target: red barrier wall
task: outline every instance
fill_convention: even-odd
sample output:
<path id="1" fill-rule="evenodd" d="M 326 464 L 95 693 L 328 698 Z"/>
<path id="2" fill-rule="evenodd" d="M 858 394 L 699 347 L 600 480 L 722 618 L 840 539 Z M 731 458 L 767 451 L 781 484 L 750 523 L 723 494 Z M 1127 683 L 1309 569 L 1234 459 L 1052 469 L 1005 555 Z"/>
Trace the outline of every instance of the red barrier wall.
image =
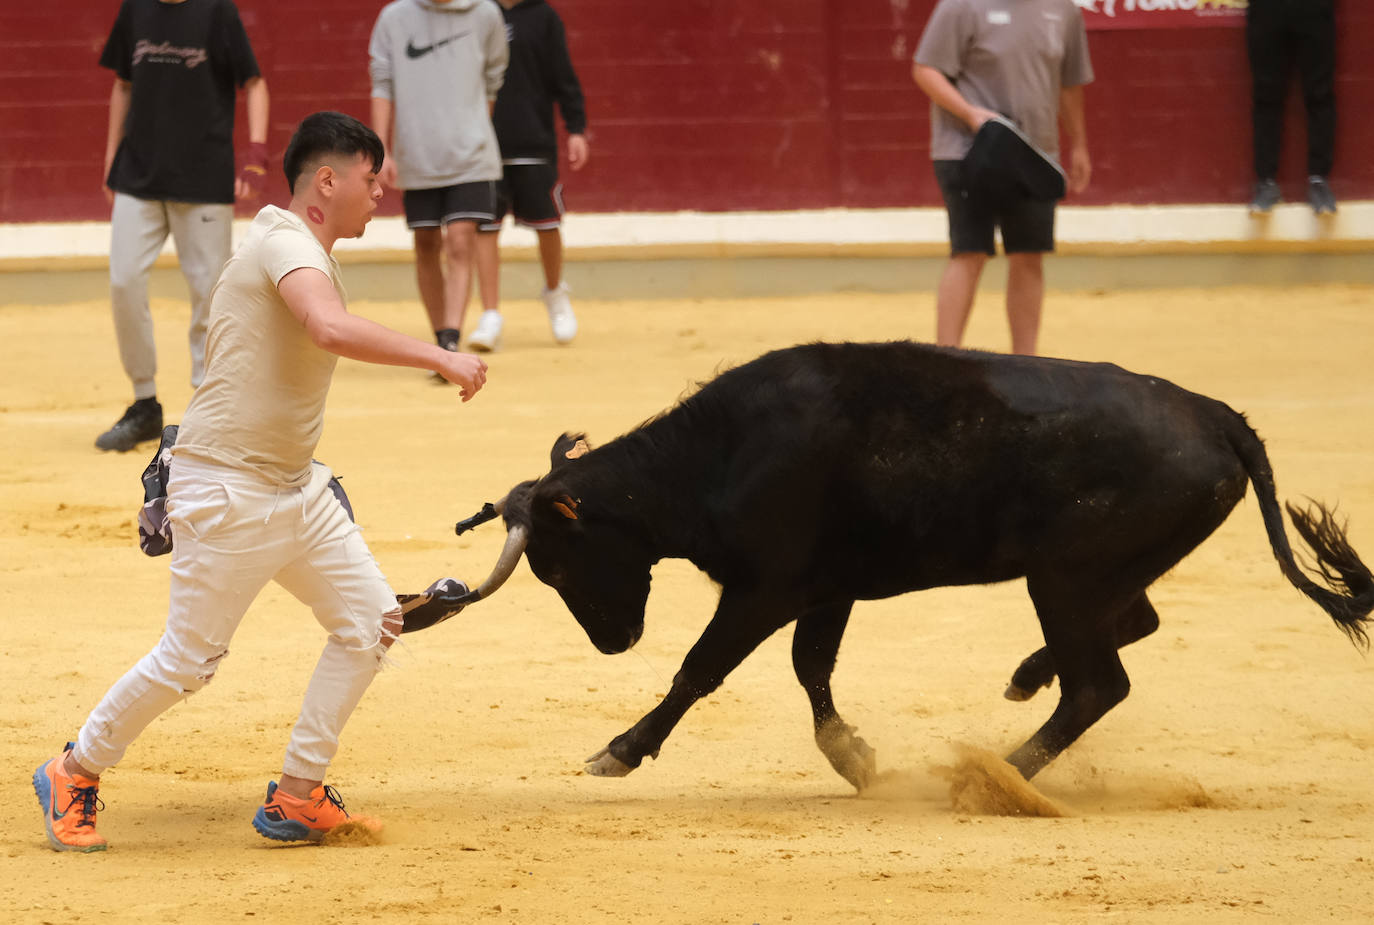
<path id="1" fill-rule="evenodd" d="M 932 205 L 939 202 L 927 159 L 927 103 L 910 81 L 910 54 L 935 0 L 554 0 L 568 27 L 572 52 L 587 94 L 594 155 L 586 171 L 565 177 L 569 207 L 581 211 L 716 210 Z M 1242 202 L 1249 191 L 1248 75 L 1242 30 L 1234 28 L 1093 31 L 1089 38 L 1098 80 L 1088 91 L 1088 119 L 1096 176 L 1082 203 Z M 95 64 L 118 7 L 116 0 L 67 0 L 61 3 L 6 3 L 0 11 L 0 222 L 101 219 L 109 212 L 99 189 L 111 75 Z M 271 146 L 278 158 L 294 123 L 309 111 L 329 107 L 367 116 L 366 44 L 380 0 L 238 0 L 272 95 Z M 1374 91 L 1374 2 L 1341 0 L 1338 86 L 1341 117 L 1334 186 L 1340 198 L 1374 199 L 1374 159 L 1367 156 Z M 1300 196 L 1304 157 L 1301 108 L 1294 93 L 1281 175 L 1293 196 Z M 271 198 L 285 201 L 285 182 L 275 178 Z M 399 197 L 391 196 L 384 211 L 396 212 Z"/>

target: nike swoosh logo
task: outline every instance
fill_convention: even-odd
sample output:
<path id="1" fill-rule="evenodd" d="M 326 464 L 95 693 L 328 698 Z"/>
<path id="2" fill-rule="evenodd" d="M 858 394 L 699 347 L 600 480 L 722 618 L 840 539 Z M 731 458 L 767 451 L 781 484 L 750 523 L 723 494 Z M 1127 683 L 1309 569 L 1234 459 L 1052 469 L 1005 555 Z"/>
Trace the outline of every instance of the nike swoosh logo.
<path id="1" fill-rule="evenodd" d="M 424 46 L 417 46 L 411 41 L 407 41 L 406 52 L 407 56 L 412 59 L 418 59 L 431 52 L 469 34 L 470 30 L 466 30 L 438 41 L 432 44 Z"/>
<path id="2" fill-rule="evenodd" d="M 308 822 L 313 823 L 318 821 L 318 817 L 311 816 L 301 812 L 301 818 Z"/>

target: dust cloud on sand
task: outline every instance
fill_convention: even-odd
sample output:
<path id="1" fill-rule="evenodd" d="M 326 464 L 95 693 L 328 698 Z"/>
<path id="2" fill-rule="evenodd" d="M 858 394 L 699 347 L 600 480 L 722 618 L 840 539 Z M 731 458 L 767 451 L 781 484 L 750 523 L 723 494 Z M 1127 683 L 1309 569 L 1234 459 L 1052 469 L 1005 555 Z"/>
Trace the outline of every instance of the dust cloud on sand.
<path id="1" fill-rule="evenodd" d="M 1006 761 L 987 749 L 964 743 L 953 743 L 954 760 L 952 764 L 934 764 L 923 770 L 888 768 L 880 771 L 876 781 L 858 793 L 862 799 L 893 802 L 947 800 L 949 807 L 956 812 L 972 815 L 1003 816 L 1026 816 L 1056 818 L 1073 815 L 1068 809 L 1041 793 Z"/>
<path id="2" fill-rule="evenodd" d="M 956 741 L 948 746 L 953 754 L 951 763 L 935 763 L 922 769 L 888 768 L 880 770 L 874 783 L 857 794 L 861 799 L 899 803 L 912 802 L 947 805 L 953 812 L 981 816 L 1062 818 L 1091 813 L 1237 808 L 1234 800 L 1209 792 L 1199 781 L 1172 772 L 1146 777 L 1136 772 L 1117 770 L 1108 773 L 1090 763 L 1079 760 L 1081 752 L 1070 750 L 1059 762 L 1055 773 L 1045 773 L 1040 779 L 1056 777 L 1060 797 L 1042 793 L 1032 781 L 1027 781 L 1006 760 L 987 748 Z"/>
<path id="3" fill-rule="evenodd" d="M 950 802 L 955 811 L 978 815 L 1011 816 L 1061 817 L 1069 815 L 1068 811 L 1041 793 L 1012 766 L 989 750 L 958 742 L 955 746 L 956 762 L 951 766 L 938 766 L 935 771 L 948 782 Z"/>
<path id="4" fill-rule="evenodd" d="M 320 843 L 327 847 L 365 847 L 385 844 L 385 827 L 380 821 L 364 817 L 357 817 L 330 830 Z"/>

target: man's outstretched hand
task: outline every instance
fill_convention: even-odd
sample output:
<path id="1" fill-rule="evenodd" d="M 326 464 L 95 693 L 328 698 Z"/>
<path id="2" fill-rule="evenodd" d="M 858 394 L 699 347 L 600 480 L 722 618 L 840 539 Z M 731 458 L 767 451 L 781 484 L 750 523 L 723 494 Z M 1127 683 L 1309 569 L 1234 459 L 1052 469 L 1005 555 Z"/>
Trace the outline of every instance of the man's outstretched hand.
<path id="1" fill-rule="evenodd" d="M 465 402 L 469 400 L 486 384 L 487 364 L 479 357 L 473 354 L 444 350 L 439 364 L 434 371 L 440 374 L 449 382 L 459 386 L 461 399 Z"/>

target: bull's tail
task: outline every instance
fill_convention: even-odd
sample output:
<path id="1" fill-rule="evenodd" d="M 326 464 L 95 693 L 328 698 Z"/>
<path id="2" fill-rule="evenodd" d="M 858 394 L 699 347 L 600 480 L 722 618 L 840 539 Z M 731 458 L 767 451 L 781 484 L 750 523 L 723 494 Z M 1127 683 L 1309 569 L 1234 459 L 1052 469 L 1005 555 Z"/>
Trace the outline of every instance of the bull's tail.
<path id="1" fill-rule="evenodd" d="M 1334 511 L 1313 500 L 1305 511 L 1288 502 L 1285 506 L 1296 530 L 1315 556 L 1316 563 L 1305 570 L 1297 562 L 1285 531 L 1270 463 L 1261 440 L 1240 414 L 1232 412 L 1232 422 L 1228 429 L 1228 437 L 1252 482 L 1273 552 L 1283 574 L 1295 587 L 1325 610 L 1344 634 L 1359 648 L 1368 650 L 1370 641 L 1367 627 L 1374 607 L 1374 576 L 1348 542 L 1344 521 L 1338 522 Z"/>

